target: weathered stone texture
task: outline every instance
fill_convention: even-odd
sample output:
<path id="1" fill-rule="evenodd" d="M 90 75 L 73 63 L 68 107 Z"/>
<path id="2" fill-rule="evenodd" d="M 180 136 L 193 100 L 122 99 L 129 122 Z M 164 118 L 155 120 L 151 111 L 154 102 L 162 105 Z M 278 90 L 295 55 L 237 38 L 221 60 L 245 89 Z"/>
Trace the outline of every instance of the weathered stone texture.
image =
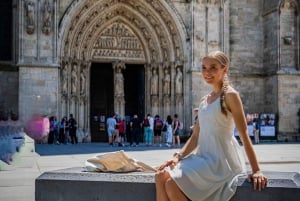
<path id="1" fill-rule="evenodd" d="M 51 116 L 52 115 L 57 115 L 57 104 L 58 98 L 57 94 L 58 84 L 57 79 L 58 81 L 58 69 L 53 67 L 53 68 L 24 67 L 20 67 L 20 76 L 19 80 L 20 84 L 19 98 L 19 102 L 20 114 L 21 120 L 28 120 L 32 114 L 47 115 Z"/>
<path id="2" fill-rule="evenodd" d="M 264 100 L 265 96 L 264 91 L 265 85 L 264 87 L 265 82 L 263 78 L 254 76 L 252 77 L 241 77 L 238 75 L 230 75 L 229 78 L 232 85 L 240 94 L 244 107 L 245 113 L 256 113 L 263 112 L 264 110 Z"/>
<path id="3" fill-rule="evenodd" d="M 13 112 L 14 114 L 18 114 L 18 95 L 19 91 L 18 80 L 18 75 L 19 75 L 18 71 L 0 71 L 0 81 L 1 79 L 0 86 L 0 113 L 2 113 L 2 112 L 6 115 L 8 115 L 8 113 Z"/>
<path id="4" fill-rule="evenodd" d="M 300 87 L 299 76 L 295 75 L 280 75 L 278 78 L 278 110 L 280 118 L 279 125 L 279 130 L 284 133 L 294 133 L 298 131 L 299 125 L 300 127 L 299 122 L 297 114 L 300 108 Z M 295 117 L 293 118 L 290 117 Z"/>
<path id="5" fill-rule="evenodd" d="M 272 73 L 272 74 L 276 73 L 276 72 L 278 68 L 278 35 L 276 17 L 277 19 L 277 12 L 272 12 L 274 13 L 270 13 L 265 16 L 264 17 L 264 48 L 263 46 L 264 50 L 263 52 L 264 56 L 264 62 L 263 60 L 264 68 L 264 73 Z"/>
<path id="6" fill-rule="evenodd" d="M 246 73 L 258 73 L 262 72 L 263 68 L 263 54 L 262 50 L 263 40 L 262 36 L 263 32 L 261 13 L 261 2 L 252 0 L 253 1 L 231 1 L 230 14 L 230 41 L 231 63 L 231 67 L 233 72 Z"/>

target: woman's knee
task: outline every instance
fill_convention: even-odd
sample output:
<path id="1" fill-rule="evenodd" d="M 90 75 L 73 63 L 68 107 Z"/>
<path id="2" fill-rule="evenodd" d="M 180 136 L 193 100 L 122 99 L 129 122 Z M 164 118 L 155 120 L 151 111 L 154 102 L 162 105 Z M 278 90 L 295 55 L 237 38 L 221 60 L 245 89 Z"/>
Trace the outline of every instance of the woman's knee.
<path id="1" fill-rule="evenodd" d="M 155 174 L 155 182 L 158 183 L 164 183 L 169 177 L 166 171 L 162 170 L 164 171 L 157 171 Z"/>
<path id="2" fill-rule="evenodd" d="M 170 178 L 168 178 L 165 183 L 165 187 L 167 191 L 171 191 L 175 188 L 177 188 L 177 186 L 174 180 Z"/>

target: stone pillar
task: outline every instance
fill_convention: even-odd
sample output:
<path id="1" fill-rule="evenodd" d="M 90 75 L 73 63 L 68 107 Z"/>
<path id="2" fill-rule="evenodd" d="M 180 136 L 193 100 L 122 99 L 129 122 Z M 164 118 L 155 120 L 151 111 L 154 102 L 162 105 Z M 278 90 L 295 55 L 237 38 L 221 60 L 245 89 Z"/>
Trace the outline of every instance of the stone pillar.
<path id="1" fill-rule="evenodd" d="M 207 50 L 209 52 L 222 49 L 221 48 L 221 33 L 223 34 L 221 31 L 221 19 L 222 17 L 220 11 L 220 1 L 210 1 L 212 2 L 208 3 L 207 14 L 208 19 L 207 20 L 208 24 L 207 25 L 207 41 L 208 45 Z"/>
<path id="2" fill-rule="evenodd" d="M 162 83 L 163 87 L 162 86 L 163 90 L 162 89 L 163 93 L 163 116 L 162 118 L 166 119 L 167 115 L 171 115 L 171 107 L 170 109 L 171 99 L 170 97 L 171 93 L 171 79 L 170 68 L 168 64 L 165 64 L 163 68 L 164 74 Z"/>
<path id="3" fill-rule="evenodd" d="M 298 51 L 297 50 L 296 45 L 298 45 L 297 36 L 298 31 L 297 30 L 299 29 L 297 25 L 296 5 L 291 1 L 284 1 L 280 8 L 280 69 L 288 68 L 293 69 L 298 69 L 298 62 L 299 58 L 295 56 Z"/>
<path id="4" fill-rule="evenodd" d="M 206 4 L 200 2 L 194 1 L 192 1 L 192 13 L 191 11 L 192 17 L 192 30 L 194 34 L 191 36 L 193 36 L 191 40 L 192 45 L 191 49 L 192 53 L 192 64 L 190 67 L 191 70 L 199 70 L 201 66 L 201 58 L 205 56 L 207 51 L 206 46 L 206 40 L 207 42 L 206 33 Z"/>
<path id="5" fill-rule="evenodd" d="M 146 83 L 145 90 L 145 104 L 146 102 L 145 109 L 146 113 L 150 113 L 152 112 L 151 109 L 152 108 L 151 105 L 150 87 L 151 85 L 151 64 L 146 64 L 144 65 L 145 71 L 146 82 L 145 85 Z"/>

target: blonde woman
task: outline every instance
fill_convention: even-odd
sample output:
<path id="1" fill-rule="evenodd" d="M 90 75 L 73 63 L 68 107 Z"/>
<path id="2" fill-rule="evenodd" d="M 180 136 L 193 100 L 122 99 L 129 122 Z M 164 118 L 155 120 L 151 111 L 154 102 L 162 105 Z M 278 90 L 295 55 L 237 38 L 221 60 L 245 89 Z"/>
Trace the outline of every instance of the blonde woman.
<path id="1" fill-rule="evenodd" d="M 196 201 L 228 201 L 234 194 L 236 190 L 237 177 L 242 174 L 246 173 L 245 163 L 240 151 L 240 147 L 233 135 L 234 126 L 238 129 L 240 139 L 242 140 L 245 151 L 252 169 L 252 173 L 248 177 L 249 181 L 252 180 L 254 189 L 263 190 L 268 181 L 261 171 L 250 139 L 248 133 L 246 121 L 241 100 L 239 94 L 228 82 L 227 74 L 229 66 L 229 61 L 226 55 L 220 51 L 215 51 L 204 57 L 202 63 L 202 76 L 205 82 L 211 86 L 211 92 L 205 96 L 200 101 L 198 115 L 198 122 L 195 124 L 192 135 L 181 150 L 175 154 L 171 160 L 167 161 L 159 167 L 155 176 L 156 186 L 156 201 L 185 201 L 189 200 Z"/>

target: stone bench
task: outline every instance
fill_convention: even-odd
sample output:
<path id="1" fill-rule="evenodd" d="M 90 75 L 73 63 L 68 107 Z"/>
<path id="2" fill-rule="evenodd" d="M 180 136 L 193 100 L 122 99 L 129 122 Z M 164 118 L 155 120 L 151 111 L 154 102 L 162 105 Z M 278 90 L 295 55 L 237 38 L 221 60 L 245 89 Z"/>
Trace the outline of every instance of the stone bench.
<path id="1" fill-rule="evenodd" d="M 51 201 L 55 200 L 68 201 L 121 201 L 155 201 L 155 193 L 154 174 L 138 172 L 117 174 L 115 173 L 105 173 L 85 172 L 84 168 L 71 168 L 54 171 L 45 172 L 36 179 L 35 184 L 35 201 Z M 263 192 L 254 191 L 251 184 L 247 182 L 245 177 L 239 179 L 238 188 L 236 194 L 231 200 L 232 201 L 299 201 L 300 195 L 300 173 L 272 172 L 265 172 L 269 179 L 268 187 Z"/>

